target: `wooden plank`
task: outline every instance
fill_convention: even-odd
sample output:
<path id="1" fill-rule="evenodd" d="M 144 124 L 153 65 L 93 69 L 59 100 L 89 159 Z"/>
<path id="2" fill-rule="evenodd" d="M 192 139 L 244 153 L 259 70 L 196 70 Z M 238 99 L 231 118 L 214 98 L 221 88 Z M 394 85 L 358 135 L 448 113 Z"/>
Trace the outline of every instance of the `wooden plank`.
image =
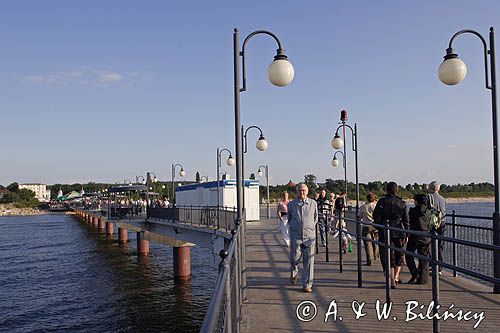
<path id="1" fill-rule="evenodd" d="M 298 285 L 291 285 L 289 281 L 289 249 L 283 242 L 278 228 L 280 224 L 275 220 L 265 221 L 248 223 L 247 234 L 247 266 L 248 300 L 243 306 L 242 332 L 361 332 L 365 330 L 372 332 L 432 332 L 432 320 L 424 319 L 404 320 L 413 318 L 413 314 L 425 314 L 432 299 L 430 282 L 426 285 L 417 285 L 401 284 L 392 292 L 393 301 L 392 310 L 388 319 L 379 321 L 376 314 L 376 302 L 385 303 L 384 276 L 379 261 L 372 266 L 363 266 L 363 288 L 357 288 L 356 246 L 353 252 L 344 256 L 344 273 L 339 273 L 337 246 L 331 246 L 329 263 L 325 262 L 324 247 L 320 247 L 320 254 L 316 256 L 313 294 L 302 293 L 300 278 Z M 441 332 L 473 331 L 473 326 L 479 322 L 474 332 L 496 332 L 500 326 L 500 295 L 491 294 L 491 288 L 462 278 L 454 278 L 449 274 L 444 273 L 441 277 L 441 314 L 453 303 L 454 307 L 449 311 L 455 314 L 462 308 L 464 313 L 470 310 L 478 316 L 483 313 L 485 318 L 480 321 L 479 317 L 459 321 L 455 319 L 440 320 Z M 317 316 L 309 322 L 300 321 L 296 314 L 297 306 L 304 301 L 315 302 Z M 365 302 L 363 310 L 366 315 L 356 320 L 352 305 L 354 301 Z M 337 321 L 333 321 L 334 316 L 330 315 L 325 324 L 325 315 L 334 300 L 337 307 Z M 407 302 L 416 301 L 420 306 L 407 312 Z M 402 281 L 408 281 L 410 275 L 405 267 L 401 276 Z M 420 310 L 422 304 L 425 308 Z"/>

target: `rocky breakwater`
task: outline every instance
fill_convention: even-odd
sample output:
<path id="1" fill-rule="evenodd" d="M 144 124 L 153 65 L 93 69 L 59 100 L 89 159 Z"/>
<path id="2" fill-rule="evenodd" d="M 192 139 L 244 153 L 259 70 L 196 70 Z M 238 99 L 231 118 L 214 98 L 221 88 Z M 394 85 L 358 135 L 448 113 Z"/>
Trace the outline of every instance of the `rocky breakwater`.
<path id="1" fill-rule="evenodd" d="M 28 207 L 24 208 L 19 208 L 12 205 L 0 205 L 0 216 L 21 216 L 38 215 L 46 213 L 45 211 L 40 210 L 37 208 L 32 208 Z"/>

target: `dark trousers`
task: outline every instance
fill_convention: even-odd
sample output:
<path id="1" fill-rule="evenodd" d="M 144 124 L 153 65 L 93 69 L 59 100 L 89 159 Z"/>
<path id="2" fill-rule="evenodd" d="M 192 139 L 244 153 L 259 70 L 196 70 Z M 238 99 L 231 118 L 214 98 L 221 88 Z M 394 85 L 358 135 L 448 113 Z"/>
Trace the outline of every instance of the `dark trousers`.
<path id="1" fill-rule="evenodd" d="M 327 224 L 325 219 L 324 218 L 320 218 L 318 221 L 318 224 L 321 241 L 322 244 L 325 244 L 326 238 L 326 232 L 328 232 Z"/>
<path id="2" fill-rule="evenodd" d="M 410 255 L 406 254 L 405 257 L 408 268 L 412 276 L 417 276 L 417 281 L 420 283 L 427 283 L 428 279 L 429 271 L 429 262 L 425 260 L 419 259 L 418 268 L 416 266 L 414 257 Z M 413 236 L 414 235 L 410 235 L 408 243 L 406 247 L 407 251 L 413 252 L 417 251 L 418 254 L 429 257 L 430 238 Z"/>
<path id="3" fill-rule="evenodd" d="M 403 263 L 404 254 L 401 252 L 390 249 L 390 267 L 392 268 L 396 266 L 401 266 Z M 380 249 L 380 256 L 381 262 L 384 272 L 386 271 L 386 247 L 383 245 Z M 404 242 L 404 238 L 391 238 L 390 243 L 393 246 L 397 248 L 403 248 Z M 379 232 L 379 242 L 385 242 L 384 237 Z"/>
<path id="4" fill-rule="evenodd" d="M 439 261 L 444 262 L 443 258 L 444 248 L 444 241 L 440 240 L 438 240 L 438 259 Z M 445 232 L 445 228 L 443 227 L 441 228 L 436 229 L 437 234 L 441 236 L 444 236 Z M 440 267 L 439 265 L 439 271 L 443 270 L 442 269 L 441 265 Z M 444 222 L 443 223 L 444 225 Z"/>

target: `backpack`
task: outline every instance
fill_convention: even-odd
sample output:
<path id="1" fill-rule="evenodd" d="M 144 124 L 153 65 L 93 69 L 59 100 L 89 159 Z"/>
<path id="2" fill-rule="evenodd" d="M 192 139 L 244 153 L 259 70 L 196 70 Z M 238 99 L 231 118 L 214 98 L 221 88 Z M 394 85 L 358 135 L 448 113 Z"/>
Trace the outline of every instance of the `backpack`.
<path id="1" fill-rule="evenodd" d="M 436 229 L 440 228 L 442 220 L 442 212 L 438 209 L 435 206 L 434 198 L 432 194 L 428 196 L 429 202 L 430 215 L 429 228 L 431 231 L 433 227 L 434 228 Z"/>

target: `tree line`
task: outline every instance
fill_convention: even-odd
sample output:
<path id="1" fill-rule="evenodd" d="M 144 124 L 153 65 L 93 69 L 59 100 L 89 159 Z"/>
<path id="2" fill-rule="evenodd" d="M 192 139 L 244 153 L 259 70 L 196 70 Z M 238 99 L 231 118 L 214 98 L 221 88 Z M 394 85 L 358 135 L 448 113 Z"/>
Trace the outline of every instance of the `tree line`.
<path id="1" fill-rule="evenodd" d="M 441 184 L 440 194 L 444 197 L 463 197 L 489 197 L 494 195 L 494 188 L 493 184 L 487 182 L 477 183 L 472 182 L 468 184 L 457 184 L 453 185 L 445 184 Z M 304 175 L 304 182 L 309 188 L 310 197 L 319 188 L 324 188 L 328 193 L 333 192 L 337 194 L 347 189 L 348 198 L 354 200 L 356 197 L 356 184 L 348 181 L 346 187 L 345 180 L 327 178 L 323 183 L 317 183 L 317 177 L 312 174 Z M 380 197 L 386 194 L 386 188 L 388 181 L 372 181 L 367 183 L 360 183 L 359 188 L 360 198 L 364 200 L 368 192 L 373 192 Z M 414 184 L 399 185 L 399 195 L 405 198 L 412 198 L 415 194 L 427 192 L 428 183 L 412 183 Z M 269 189 L 271 202 L 279 201 L 284 191 L 288 191 L 292 198 L 295 194 L 295 186 L 279 185 L 271 186 L 270 184 Z M 260 198 L 266 198 L 266 186 L 260 184 Z"/>

